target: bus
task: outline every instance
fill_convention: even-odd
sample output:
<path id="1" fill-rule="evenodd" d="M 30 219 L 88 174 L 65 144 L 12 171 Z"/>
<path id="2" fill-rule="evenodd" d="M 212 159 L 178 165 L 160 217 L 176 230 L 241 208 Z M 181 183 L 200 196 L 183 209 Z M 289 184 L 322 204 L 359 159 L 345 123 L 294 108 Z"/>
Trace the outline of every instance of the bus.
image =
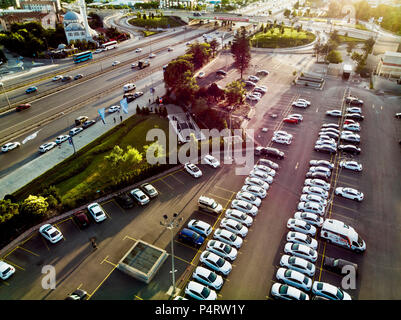
<path id="1" fill-rule="evenodd" d="M 104 43 L 101 45 L 102 49 L 107 50 L 108 50 L 112 49 L 117 48 L 117 41 L 109 41 L 111 42 Z"/>
<path id="2" fill-rule="evenodd" d="M 92 59 L 93 57 L 93 56 L 91 51 L 86 51 L 84 52 L 83 52 L 76 54 L 73 55 L 73 60 L 76 64 L 77 63 Z"/>

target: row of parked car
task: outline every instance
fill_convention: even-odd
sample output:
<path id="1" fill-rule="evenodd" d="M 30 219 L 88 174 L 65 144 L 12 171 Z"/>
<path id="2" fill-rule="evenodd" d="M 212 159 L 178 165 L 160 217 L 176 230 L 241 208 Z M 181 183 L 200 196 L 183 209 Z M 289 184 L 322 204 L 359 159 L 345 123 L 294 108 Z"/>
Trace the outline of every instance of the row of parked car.
<path id="1" fill-rule="evenodd" d="M 244 239 L 248 233 L 248 228 L 252 225 L 254 217 L 258 214 L 262 201 L 266 196 L 271 183 L 276 175 L 279 165 L 268 159 L 259 159 L 250 174 L 245 180 L 244 184 L 240 191 L 236 194 L 236 198 L 231 203 L 231 208 L 226 210 L 220 224 L 219 228 L 214 231 L 213 238 L 207 242 L 205 250 L 200 254 L 200 261 L 201 265 L 196 268 L 192 275 L 192 279 L 187 285 L 185 289 L 185 294 L 192 298 L 200 300 L 213 300 L 217 299 L 217 295 L 216 290 L 220 290 L 224 283 L 224 277 L 228 276 L 232 269 L 232 263 L 237 257 L 238 251 L 241 247 Z M 211 234 L 213 230 L 211 225 L 203 221 L 196 219 L 191 219 L 186 228 L 182 229 L 178 235 L 178 239 L 191 245 L 200 248 L 205 241 Z M 202 195 L 198 200 L 198 205 L 199 209 L 219 216 L 223 211 L 223 207 L 213 199 Z M 218 166 L 212 164 L 218 162 L 218 160 L 210 160 L 212 156 L 208 155 L 207 163 L 216 169 Z M 191 164 L 191 172 L 193 172 L 195 165 Z"/>

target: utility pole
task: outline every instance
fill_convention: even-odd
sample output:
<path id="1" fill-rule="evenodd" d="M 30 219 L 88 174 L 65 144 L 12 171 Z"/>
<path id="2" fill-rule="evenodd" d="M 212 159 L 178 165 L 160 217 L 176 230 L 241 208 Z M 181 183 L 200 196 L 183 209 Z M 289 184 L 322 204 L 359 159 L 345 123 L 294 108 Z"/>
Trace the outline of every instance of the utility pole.
<path id="1" fill-rule="evenodd" d="M 0 82 L 0 84 L 2 88 L 4 94 L 6 98 L 9 108 L 11 109 L 11 105 L 7 94 L 4 88 L 3 82 Z M 0 76 L 0 81 L 2 78 L 2 76 Z"/>

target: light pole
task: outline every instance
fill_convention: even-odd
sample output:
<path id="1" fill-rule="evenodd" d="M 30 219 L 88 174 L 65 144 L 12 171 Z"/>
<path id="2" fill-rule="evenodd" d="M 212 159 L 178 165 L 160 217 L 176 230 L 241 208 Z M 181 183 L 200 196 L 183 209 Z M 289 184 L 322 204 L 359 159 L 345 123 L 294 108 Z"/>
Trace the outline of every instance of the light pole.
<path id="1" fill-rule="evenodd" d="M 179 226 L 183 219 L 181 216 L 180 218 L 178 213 L 174 213 L 172 218 L 170 218 L 165 214 L 162 221 L 160 221 L 160 224 L 167 229 L 170 230 L 171 238 L 171 247 L 172 267 L 172 271 L 171 269 L 172 277 L 172 291 L 171 296 L 174 297 L 176 293 L 175 277 L 175 273 L 174 256 L 174 234 L 173 230 Z"/>
<path id="2" fill-rule="evenodd" d="M 0 82 L 0 84 L 3 90 L 3 92 L 6 98 L 9 108 L 11 109 L 11 105 L 9 100 L 8 97 L 8 96 L 4 88 L 4 86 L 2 82 Z M 1 76 L 0 79 L 1 81 Z"/>

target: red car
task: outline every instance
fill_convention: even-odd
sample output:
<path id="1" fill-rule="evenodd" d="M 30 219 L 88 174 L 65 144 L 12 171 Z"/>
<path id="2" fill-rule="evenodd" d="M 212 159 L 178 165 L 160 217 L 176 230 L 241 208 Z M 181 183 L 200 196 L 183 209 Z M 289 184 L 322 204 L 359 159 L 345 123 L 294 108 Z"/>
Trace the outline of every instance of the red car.
<path id="1" fill-rule="evenodd" d="M 295 118 L 285 118 L 284 117 L 283 122 L 288 123 L 298 124 L 299 120 Z"/>
<path id="2" fill-rule="evenodd" d="M 28 104 L 23 104 L 19 105 L 16 107 L 16 111 L 19 111 L 30 108 L 31 106 L 31 104 L 27 103 Z"/>
<path id="3" fill-rule="evenodd" d="M 346 119 L 344 122 L 344 124 L 353 124 L 357 122 L 351 119 Z"/>

